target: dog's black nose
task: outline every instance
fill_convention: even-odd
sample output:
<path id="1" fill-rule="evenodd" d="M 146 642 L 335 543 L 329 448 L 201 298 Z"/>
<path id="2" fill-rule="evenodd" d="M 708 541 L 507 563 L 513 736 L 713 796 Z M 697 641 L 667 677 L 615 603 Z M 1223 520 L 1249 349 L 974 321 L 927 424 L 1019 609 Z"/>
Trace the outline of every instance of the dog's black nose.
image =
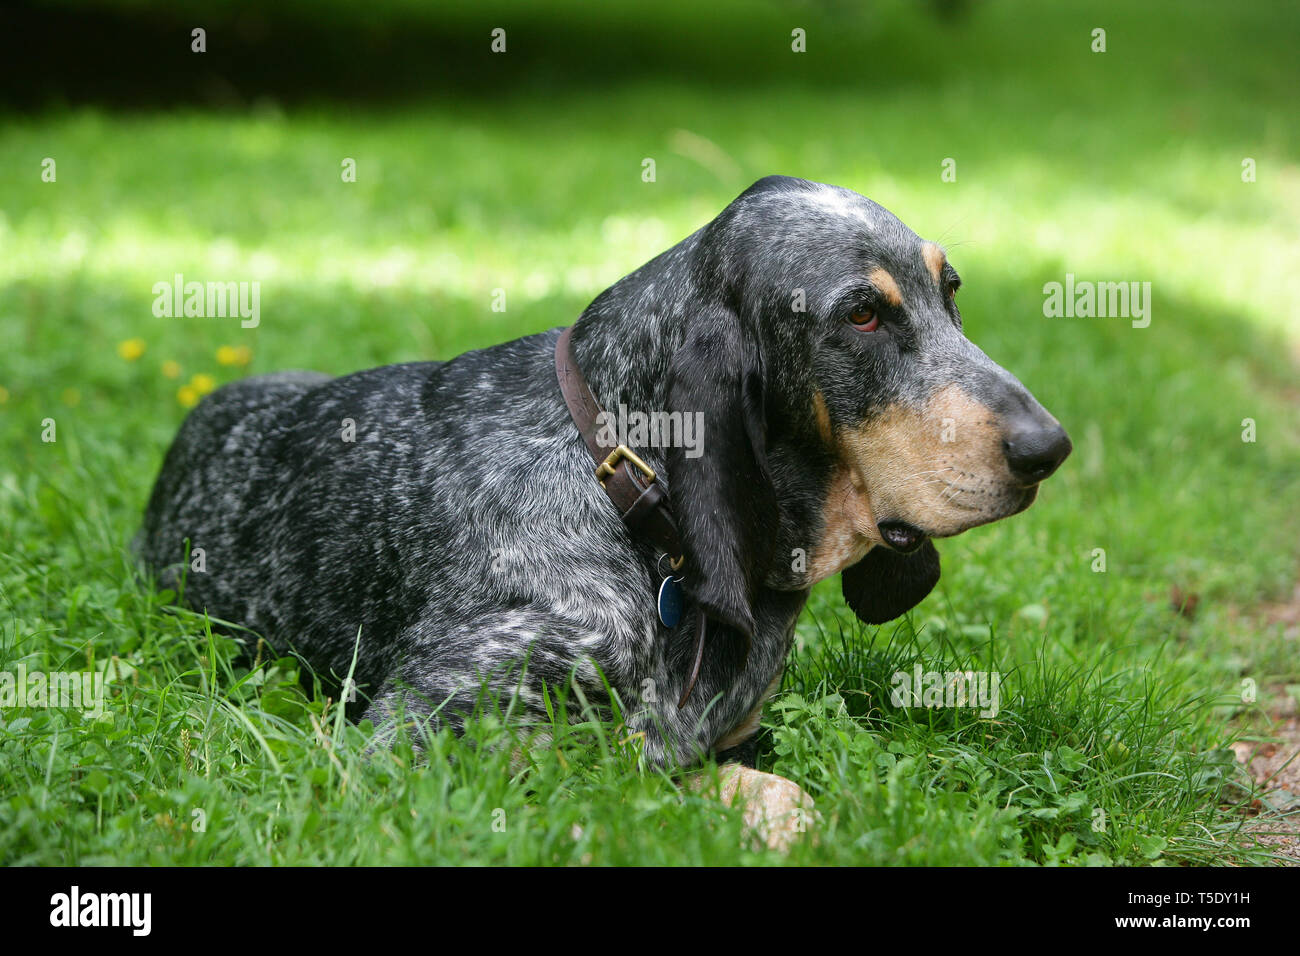
<path id="1" fill-rule="evenodd" d="M 1009 468 L 1016 479 L 1026 486 L 1034 485 L 1050 476 L 1072 451 L 1072 444 L 1065 430 L 1057 422 L 1046 426 L 1037 423 L 1023 425 L 1010 431 L 1003 442 L 1003 448 Z"/>

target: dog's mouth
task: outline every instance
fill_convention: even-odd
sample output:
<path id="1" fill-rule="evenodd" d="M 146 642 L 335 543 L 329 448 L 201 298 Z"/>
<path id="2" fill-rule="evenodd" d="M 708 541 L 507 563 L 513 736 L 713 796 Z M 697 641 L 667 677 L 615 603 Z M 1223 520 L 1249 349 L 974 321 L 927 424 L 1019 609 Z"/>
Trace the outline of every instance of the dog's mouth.
<path id="1" fill-rule="evenodd" d="M 1018 514 L 1028 509 L 1035 500 L 1040 486 L 1036 483 L 1024 489 L 1021 501 L 1011 513 Z"/>
<path id="2" fill-rule="evenodd" d="M 967 527 L 945 533 L 938 533 L 926 530 L 906 521 L 889 519 L 878 521 L 877 527 L 881 541 L 889 548 L 898 553 L 909 554 L 917 550 L 930 538 L 953 537 L 972 527 L 988 523 L 1023 512 L 1031 506 L 1036 498 L 1039 486 L 1035 484 L 1023 489 L 1019 500 L 1008 510 L 1000 514 L 991 514 L 983 520 L 975 522 Z"/>
<path id="3" fill-rule="evenodd" d="M 878 528 L 881 539 L 891 550 L 906 554 L 914 552 L 923 545 L 929 536 L 926 532 L 907 522 L 892 520 L 886 520 L 878 523 Z"/>

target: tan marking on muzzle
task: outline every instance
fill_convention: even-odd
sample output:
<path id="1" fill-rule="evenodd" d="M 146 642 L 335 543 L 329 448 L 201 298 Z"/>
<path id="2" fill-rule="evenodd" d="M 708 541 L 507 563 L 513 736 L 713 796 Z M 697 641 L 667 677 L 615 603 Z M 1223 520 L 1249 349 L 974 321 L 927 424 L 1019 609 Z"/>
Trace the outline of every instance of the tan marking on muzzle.
<path id="1" fill-rule="evenodd" d="M 881 542 L 869 500 L 862 485 L 854 480 L 854 473 L 849 467 L 839 466 L 835 470 L 824 506 L 822 537 L 810 555 L 808 572 L 810 583 L 815 583 L 838 572 L 860 560 L 872 546 Z"/>
<path id="2" fill-rule="evenodd" d="M 969 527 L 1007 515 L 1022 498 L 1022 489 L 1012 480 L 1002 448 L 1002 427 L 995 412 L 954 385 L 941 388 L 920 408 L 897 404 L 855 429 L 843 429 L 839 436 L 845 462 L 860 475 L 877 518 L 907 521 L 935 535 L 954 534 Z"/>
<path id="3" fill-rule="evenodd" d="M 947 257 L 941 247 L 931 242 L 925 242 L 922 247 L 922 257 L 935 282 L 939 283 L 942 269 Z"/>
<path id="4" fill-rule="evenodd" d="M 1022 500 L 1023 490 L 1012 480 L 1001 446 L 1001 426 L 994 412 L 953 385 L 938 390 L 922 408 L 896 404 L 858 427 L 842 429 L 836 434 L 840 464 L 831 481 L 825 504 L 822 536 L 809 559 L 809 577 L 814 583 L 855 563 L 872 547 L 881 544 L 877 522 L 886 518 L 910 523 L 933 535 L 947 536 L 1010 514 Z"/>
<path id="5" fill-rule="evenodd" d="M 896 281 L 890 273 L 880 267 L 869 272 L 868 279 L 892 306 L 900 306 L 902 302 L 902 296 Z"/>

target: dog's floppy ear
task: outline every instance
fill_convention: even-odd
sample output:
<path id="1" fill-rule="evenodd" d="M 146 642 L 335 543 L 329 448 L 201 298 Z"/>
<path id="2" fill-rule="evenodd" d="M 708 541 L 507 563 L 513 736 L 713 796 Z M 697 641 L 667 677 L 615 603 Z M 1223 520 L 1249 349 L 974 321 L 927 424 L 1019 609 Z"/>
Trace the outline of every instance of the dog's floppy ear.
<path id="1" fill-rule="evenodd" d="M 732 311 L 718 306 L 696 315 L 683 345 L 673 358 L 668 393 L 669 410 L 702 423 L 696 448 L 671 447 L 668 456 L 669 492 L 687 561 L 684 586 L 689 596 L 710 616 L 752 638 L 754 627 L 752 605 L 766 573 L 777 526 L 776 494 L 767 468 L 763 365 L 756 346 Z"/>
<path id="2" fill-rule="evenodd" d="M 940 557 L 932 541 L 927 540 L 920 548 L 909 554 L 898 553 L 881 546 L 874 547 L 858 562 L 843 570 L 841 578 L 843 596 L 858 618 L 869 624 L 881 624 L 899 617 L 923 600 L 938 582 L 940 575 Z"/>

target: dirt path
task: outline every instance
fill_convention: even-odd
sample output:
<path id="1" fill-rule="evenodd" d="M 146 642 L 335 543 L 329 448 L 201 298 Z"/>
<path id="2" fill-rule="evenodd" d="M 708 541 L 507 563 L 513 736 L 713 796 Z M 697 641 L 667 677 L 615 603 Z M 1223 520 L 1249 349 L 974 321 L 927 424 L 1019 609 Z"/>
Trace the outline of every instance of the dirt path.
<path id="1" fill-rule="evenodd" d="M 1274 702 L 1269 710 L 1272 726 L 1249 736 L 1263 738 L 1261 742 L 1241 741 L 1232 745 L 1238 761 L 1246 767 L 1261 790 L 1260 797 L 1256 802 L 1259 815 L 1247 824 L 1245 831 L 1261 845 L 1289 860 L 1290 864 L 1300 866 L 1300 687 L 1280 685 L 1264 689 L 1264 700 Z M 1300 640 L 1300 584 L 1290 600 L 1282 603 L 1261 605 L 1254 613 L 1268 626 L 1283 625 L 1287 637 Z"/>

